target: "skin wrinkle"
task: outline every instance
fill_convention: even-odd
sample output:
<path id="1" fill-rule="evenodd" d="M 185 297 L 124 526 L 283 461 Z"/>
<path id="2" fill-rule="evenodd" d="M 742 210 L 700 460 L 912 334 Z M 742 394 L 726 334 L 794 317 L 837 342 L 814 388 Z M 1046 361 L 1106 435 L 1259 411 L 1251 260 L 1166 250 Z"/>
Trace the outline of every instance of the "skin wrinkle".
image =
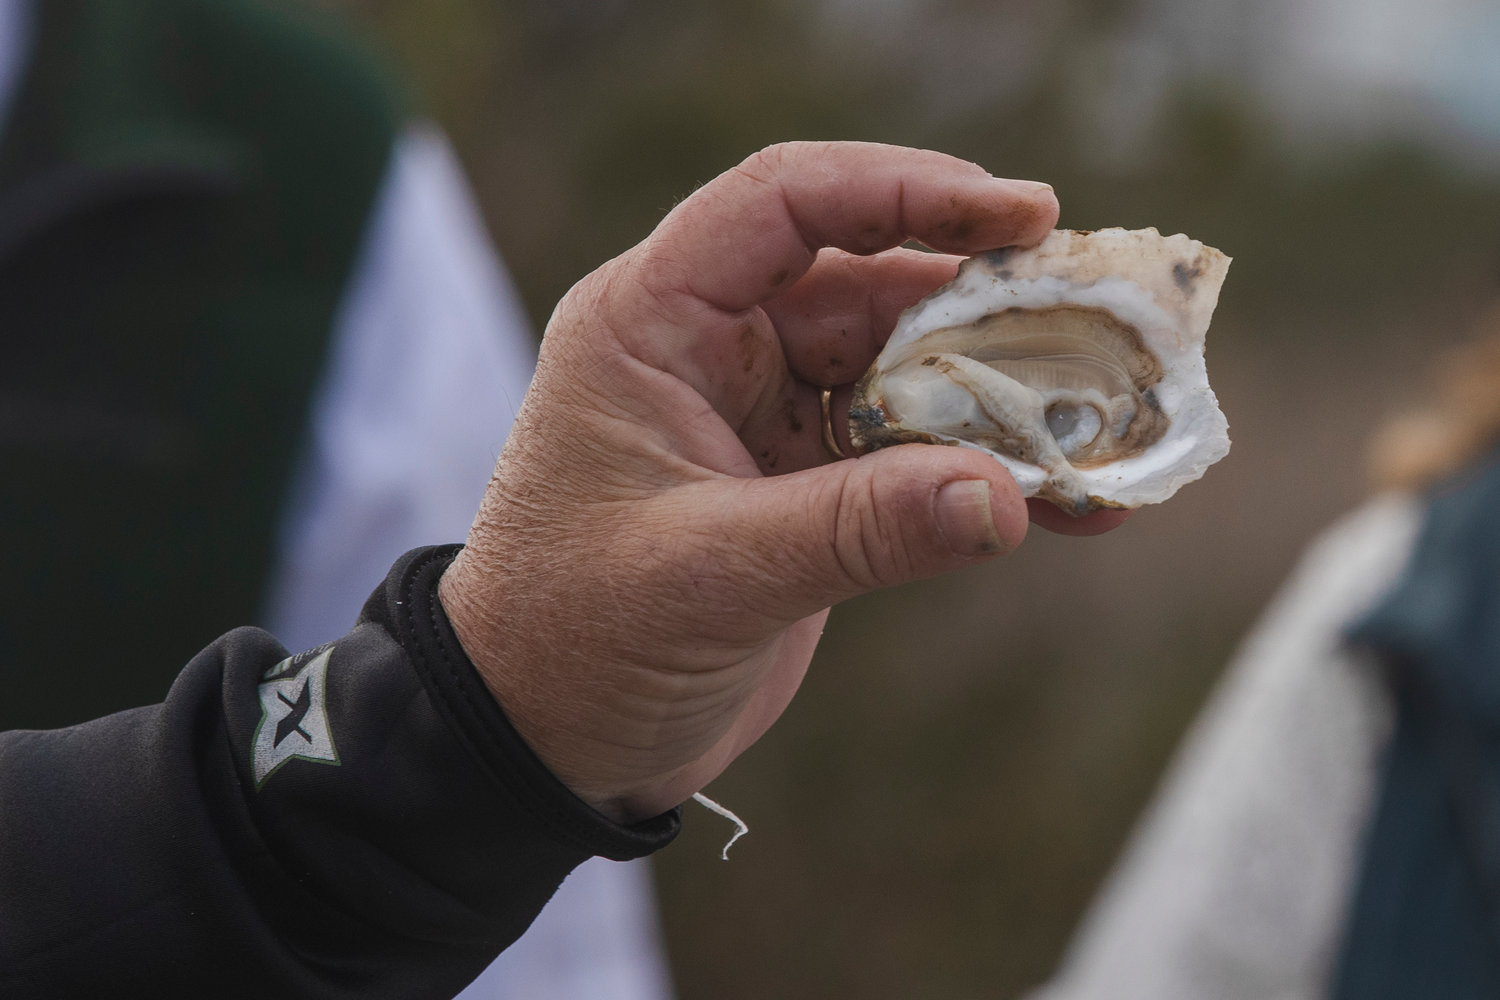
<path id="1" fill-rule="evenodd" d="M 757 152 L 745 161 L 730 170 L 731 175 L 743 176 L 754 182 L 767 186 L 779 186 L 779 182 L 775 176 L 778 171 L 774 169 L 769 170 L 767 176 L 762 176 L 756 173 L 754 168 L 765 163 L 773 156 L 779 158 L 784 151 L 783 146 L 772 146 Z"/>
<path id="2" fill-rule="evenodd" d="M 857 477 L 852 475 L 841 481 L 832 519 L 831 550 L 836 565 L 843 578 L 839 583 L 839 590 L 861 591 L 875 588 L 880 583 L 874 570 L 865 533 L 863 501 L 850 502 L 850 492 L 857 485 L 868 494 L 870 483 L 869 477 Z"/>
<path id="3" fill-rule="evenodd" d="M 701 340 L 697 350 L 686 351 L 645 338 L 620 336 L 621 341 L 646 341 L 650 348 L 641 352 L 649 356 L 640 359 L 652 367 L 676 376 L 683 381 L 691 393 L 693 380 L 708 371 L 733 372 L 733 366 L 716 365 L 711 362 L 724 356 L 726 342 L 746 344 L 731 331 L 753 329 L 757 361 L 753 367 L 760 378 L 772 378 L 785 368 L 777 337 L 769 317 L 759 307 L 731 313 L 712 307 L 709 323 L 717 333 Z M 726 380 L 715 387 L 708 400 L 732 428 L 738 429 L 755 409 L 753 401 L 739 413 L 732 405 L 737 396 L 743 395 L 735 382 Z M 699 300 L 691 299 L 695 313 L 705 305 Z M 759 379 L 749 379 L 751 385 Z"/>
<path id="4" fill-rule="evenodd" d="M 693 269 L 689 266 L 678 268 L 682 272 L 680 289 L 673 289 L 688 298 L 713 308 L 727 315 L 737 315 L 757 306 L 738 306 L 722 301 L 696 287 L 692 281 Z M 816 257 L 816 252 L 798 230 L 798 235 L 802 240 L 802 255 L 798 260 L 777 268 L 772 275 L 785 274 L 780 282 L 771 282 L 769 287 L 779 287 L 793 277 L 800 278 L 812 265 Z M 783 191 L 783 210 L 795 231 L 797 221 L 791 216 L 789 207 L 785 205 Z"/>
<path id="5" fill-rule="evenodd" d="M 895 203 L 896 217 L 901 234 L 910 233 L 914 227 L 909 224 L 906 213 L 906 186 L 904 178 L 899 178 L 897 184 Z"/>
<path id="6" fill-rule="evenodd" d="M 876 568 L 878 586 L 887 586 L 916 574 L 920 561 L 911 547 L 919 542 L 923 549 L 931 550 L 942 535 L 936 529 L 933 500 L 937 490 L 930 485 L 906 483 L 898 495 L 900 504 L 869 504 L 873 526 L 862 537 L 875 539 L 877 543 L 871 547 L 876 557 L 885 556 Z"/>
<path id="7" fill-rule="evenodd" d="M 635 568 L 635 586 L 645 586 L 653 605 L 684 607 L 686 614 L 676 629 L 692 635 L 719 623 L 725 610 L 740 604 L 741 580 L 725 573 L 720 550 L 724 541 L 714 534 L 689 529 L 674 531 L 669 530 L 684 523 L 680 508 L 705 509 L 696 496 L 703 491 L 685 487 L 664 496 L 661 503 L 647 505 L 645 510 L 632 512 L 632 518 L 617 535 L 628 558 L 621 562 Z M 751 628 L 740 638 L 731 633 L 720 634 L 725 641 L 751 644 L 757 636 L 757 629 Z M 661 573 L 662 567 L 679 567 L 677 572 Z M 718 503 L 713 506 L 728 507 L 733 503 Z"/>
<path id="8" fill-rule="evenodd" d="M 651 603 L 666 606 L 681 606 L 688 610 L 679 628 L 688 635 L 721 625 L 726 609 L 751 605 L 745 588 L 747 575 L 757 577 L 771 595 L 787 584 L 785 575 L 778 573 L 774 553 L 762 553 L 765 572 L 732 576 L 725 574 L 722 550 L 725 540 L 716 535 L 685 530 L 672 533 L 667 530 L 683 522 L 675 507 L 704 509 L 695 495 L 673 497 L 677 502 L 664 511 L 652 509 L 633 519 L 624 535 L 626 549 L 633 550 L 637 544 L 652 551 L 649 558 L 632 554 L 624 563 L 649 570 L 642 575 L 649 581 L 655 577 L 649 571 L 652 566 L 681 566 L 680 576 L 687 578 L 657 594 L 653 586 Z M 775 621 L 775 614 L 761 613 L 763 620 L 737 638 L 733 633 L 720 634 L 724 640 L 751 645 L 766 622 Z M 727 509 L 737 505 L 737 498 L 731 497 L 716 506 Z"/>
<path id="9" fill-rule="evenodd" d="M 809 492 L 799 512 L 806 524 L 817 525 L 820 519 L 826 519 L 827 525 L 818 535 L 827 546 L 831 558 L 814 564 L 836 571 L 837 577 L 830 579 L 813 579 L 793 581 L 798 584 L 839 594 L 857 591 L 859 584 L 857 575 L 845 561 L 843 541 L 850 516 L 846 502 L 850 481 L 854 478 L 851 474 L 833 482 L 822 482 L 817 489 Z M 772 607 L 784 600 L 777 590 L 767 587 L 766 602 Z M 765 559 L 769 569 L 777 568 L 776 559 Z M 825 498 L 831 491 L 834 495 L 831 505 Z M 804 563 L 797 567 L 806 571 L 808 564 Z"/>
<path id="10" fill-rule="evenodd" d="M 681 630 L 690 634 L 721 624 L 726 610 L 746 606 L 747 573 L 727 574 L 724 569 L 723 548 L 726 540 L 709 532 L 700 532 L 692 534 L 682 533 L 670 559 L 683 567 L 685 580 L 670 588 L 667 595 L 681 598 L 685 612 Z M 722 632 L 720 638 L 736 646 L 751 646 L 763 632 L 766 623 L 775 619 L 772 614 L 757 615 L 761 620 L 739 630 Z M 772 587 L 784 585 L 785 577 L 778 584 L 775 574 L 753 582 Z M 766 559 L 767 570 L 774 567 L 775 559 Z M 763 556 L 761 552 L 753 551 L 747 554 L 752 558 Z"/>
<path id="11" fill-rule="evenodd" d="M 738 670 L 748 655 L 713 668 L 686 673 L 665 671 L 655 666 L 644 666 L 627 660 L 616 667 L 629 671 L 632 678 L 617 690 L 610 688 L 608 702 L 617 721 L 628 724 L 628 734 L 611 742 L 615 749 L 668 749 L 684 756 L 699 756 L 710 749 L 701 738 L 664 739 L 662 734 L 673 725 L 690 730 L 696 728 L 712 730 L 718 721 L 743 714 L 744 708 L 736 709 L 734 698 L 712 688 L 713 675 Z M 615 753 L 588 754 L 597 766 L 612 770 Z M 740 681 L 736 688 L 754 684 L 758 678 L 752 676 Z"/>
<path id="12" fill-rule="evenodd" d="M 814 261 L 823 244 L 812 238 L 804 227 L 793 205 L 789 194 L 784 185 L 778 185 L 779 205 L 787 220 L 806 251 Z"/>
<path id="13" fill-rule="evenodd" d="M 759 385 L 755 396 L 743 410 L 725 413 L 722 405 L 714 407 L 737 433 L 756 427 L 763 421 L 756 415 L 779 410 L 789 392 L 788 385 L 791 381 L 780 346 L 781 342 L 769 317 L 757 307 L 731 314 L 713 306 L 715 314 L 711 321 L 715 328 L 724 329 L 737 328 L 738 334 L 706 340 L 705 349 L 711 357 L 725 351 L 724 340 L 731 340 L 743 352 L 753 351 L 753 362 L 748 360 L 739 366 L 742 373 L 753 375 L 748 384 Z M 714 395 L 723 399 L 744 398 L 746 394 L 731 381 L 718 386 Z M 682 377 L 688 374 L 680 369 L 681 356 L 653 365 Z M 695 311 L 702 308 L 701 300 L 691 299 L 690 310 Z M 747 453 L 757 450 L 757 442 L 747 441 Z M 719 366 L 719 370 L 733 372 L 735 366 Z M 745 336 L 752 330 L 754 337 Z"/>
<path id="14" fill-rule="evenodd" d="M 585 447 L 592 442 L 623 441 L 630 443 L 637 458 L 680 463 L 684 473 L 697 467 L 676 458 L 676 451 L 680 443 L 674 436 L 677 428 L 668 428 L 665 436 L 659 427 L 643 433 L 641 426 L 648 426 L 664 394 L 679 397 L 698 410 L 692 420 L 711 421 L 719 418 L 713 407 L 676 374 L 664 372 L 623 352 L 604 358 L 589 369 L 608 373 L 584 381 L 596 390 L 586 393 L 569 393 L 573 404 L 564 410 L 565 416 L 553 420 L 578 429 L 562 436 L 576 447 Z M 642 395 L 599 391 L 600 381 L 610 385 L 635 381 L 660 382 L 660 388 Z M 608 423 L 630 428 L 631 433 L 617 437 L 598 422 L 588 419 L 591 414 Z M 737 475 L 754 465 L 747 450 L 743 467 L 727 470 Z M 640 402 L 635 406 L 626 405 L 632 401 Z M 555 426 L 550 429 L 555 432 L 562 428 Z"/>
<path id="15" fill-rule="evenodd" d="M 619 350 L 664 371 L 675 372 L 675 364 L 694 353 L 685 349 L 679 338 L 664 341 L 660 335 L 642 335 L 639 331 L 680 331 L 685 321 L 700 332 L 695 342 L 719 343 L 731 328 L 748 321 L 753 323 L 764 310 L 755 305 L 737 309 L 715 304 L 696 293 L 685 279 L 680 286 L 653 287 L 641 276 L 648 272 L 643 263 L 633 262 L 624 269 L 621 280 L 628 280 L 639 294 L 619 296 L 630 304 L 624 315 L 605 325 L 611 332 Z M 685 266 L 673 255 L 657 251 L 660 263 L 674 271 L 690 273 L 691 263 Z"/>

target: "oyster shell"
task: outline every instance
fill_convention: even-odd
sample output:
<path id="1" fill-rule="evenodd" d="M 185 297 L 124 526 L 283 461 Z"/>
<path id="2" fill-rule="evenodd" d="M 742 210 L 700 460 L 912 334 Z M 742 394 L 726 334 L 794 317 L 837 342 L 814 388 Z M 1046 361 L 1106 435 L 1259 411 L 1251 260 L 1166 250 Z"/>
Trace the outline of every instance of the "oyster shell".
<path id="1" fill-rule="evenodd" d="M 1040 496 L 1077 515 L 1105 507 L 1123 508 L 1164 501 L 1228 452 L 1227 422 L 1209 385 L 1203 356 L 1204 338 L 1231 258 L 1184 235 L 1163 237 L 1155 230 L 1108 229 L 1094 232 L 1056 230 L 1035 248 L 997 250 L 965 260 L 954 280 L 903 313 L 880 356 L 856 387 L 850 415 L 851 439 L 859 452 L 906 442 L 944 443 L 987 450 L 1007 467 L 1026 496 Z"/>

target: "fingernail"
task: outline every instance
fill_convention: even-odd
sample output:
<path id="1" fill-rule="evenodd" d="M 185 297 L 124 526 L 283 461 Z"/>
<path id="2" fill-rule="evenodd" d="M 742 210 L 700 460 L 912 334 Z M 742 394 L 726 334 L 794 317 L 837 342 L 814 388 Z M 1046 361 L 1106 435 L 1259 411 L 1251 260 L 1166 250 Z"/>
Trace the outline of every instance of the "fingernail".
<path id="1" fill-rule="evenodd" d="M 999 178 L 1019 192 L 1028 195 L 1034 195 L 1046 192 L 1054 192 L 1053 186 L 1047 183 L 1021 179 Z"/>
<path id="2" fill-rule="evenodd" d="M 1004 547 L 995 526 L 991 504 L 989 483 L 982 480 L 960 480 L 947 483 L 938 490 L 935 499 L 935 513 L 939 531 L 956 553 L 966 556 L 976 556 L 1001 552 Z"/>

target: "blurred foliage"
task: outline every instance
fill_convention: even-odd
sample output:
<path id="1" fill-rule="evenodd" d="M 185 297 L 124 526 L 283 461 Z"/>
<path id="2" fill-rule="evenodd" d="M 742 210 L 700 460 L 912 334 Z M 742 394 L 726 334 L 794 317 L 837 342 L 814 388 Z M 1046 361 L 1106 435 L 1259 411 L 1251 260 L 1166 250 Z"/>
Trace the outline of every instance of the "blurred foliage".
<path id="1" fill-rule="evenodd" d="M 664 926 L 682 1000 L 1010 997 L 1046 976 L 1172 747 L 1235 644 L 1308 536 L 1362 495 L 1361 441 L 1435 350 L 1457 338 L 1500 281 L 1500 185 L 1412 147 L 1297 148 L 1228 80 L 1173 87 L 1143 110 L 1121 100 L 1132 75 L 1150 69 L 1116 38 L 1144 5 L 1123 0 L 868 0 L 595 0 L 343 0 L 410 76 L 422 105 L 447 127 L 471 172 L 493 232 L 541 329 L 552 303 L 579 277 L 640 239 L 675 201 L 763 145 L 792 137 L 866 139 L 940 148 L 1004 174 L 1048 179 L 1060 191 L 1064 226 L 1149 226 L 1199 237 L 1236 257 L 1210 341 L 1210 367 L 1237 440 L 1231 458 L 1169 504 L 1098 540 L 1035 537 L 1003 563 L 839 607 L 804 691 L 781 724 L 711 790 L 752 825 L 727 866 L 718 862 L 719 820 L 690 812 L 682 841 L 658 859 Z"/>

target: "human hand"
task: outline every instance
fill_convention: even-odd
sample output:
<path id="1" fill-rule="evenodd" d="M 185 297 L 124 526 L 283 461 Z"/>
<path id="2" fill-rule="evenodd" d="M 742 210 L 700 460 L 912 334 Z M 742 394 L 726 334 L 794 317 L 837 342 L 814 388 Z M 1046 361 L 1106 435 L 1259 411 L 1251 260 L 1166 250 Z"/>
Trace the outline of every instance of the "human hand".
<path id="1" fill-rule="evenodd" d="M 892 248 L 911 238 L 952 255 L 1038 241 L 1056 224 L 1057 202 L 1047 186 L 993 178 L 975 165 L 929 151 L 856 143 L 793 143 L 764 150 L 686 198 L 642 243 L 583 279 L 561 300 L 548 326 L 537 371 L 464 550 L 446 573 L 439 592 L 459 639 L 518 731 L 559 778 L 600 812 L 627 821 L 653 816 L 691 797 L 764 732 L 783 710 L 801 683 L 831 605 L 857 594 L 969 565 L 1011 550 L 1024 538 L 1028 509 L 1003 466 L 976 450 L 912 444 L 834 463 L 821 445 L 820 388 L 838 385 L 841 410 L 903 309 L 954 275 L 958 257 Z M 1048 528 L 1090 535 L 1119 523 L 1116 511 L 1074 520 L 1047 507 Z"/>

